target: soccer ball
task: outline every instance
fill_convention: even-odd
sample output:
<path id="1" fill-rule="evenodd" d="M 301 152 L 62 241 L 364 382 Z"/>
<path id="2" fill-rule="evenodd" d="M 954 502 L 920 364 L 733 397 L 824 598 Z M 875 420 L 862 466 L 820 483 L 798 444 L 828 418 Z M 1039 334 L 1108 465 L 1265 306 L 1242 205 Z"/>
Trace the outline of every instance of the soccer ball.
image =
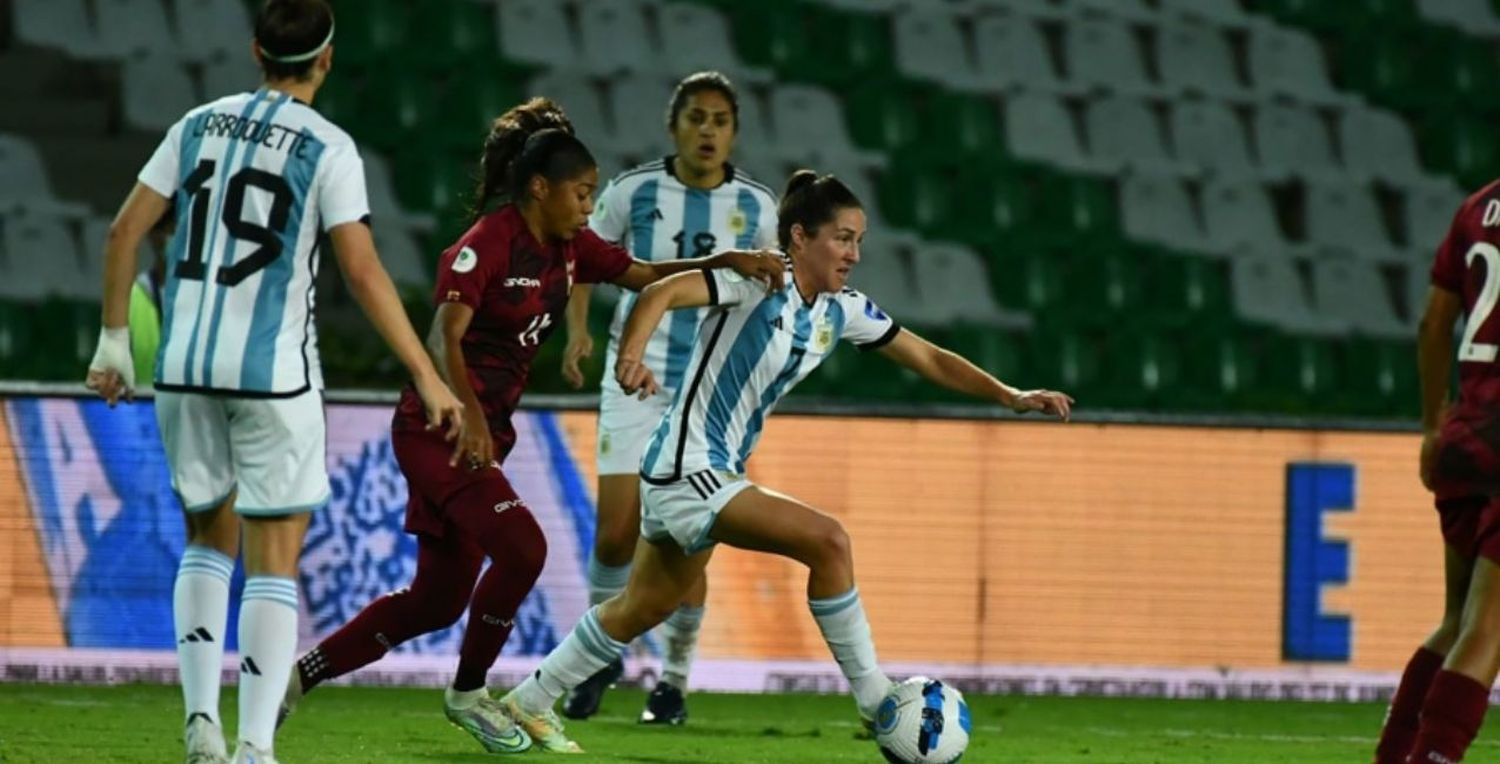
<path id="1" fill-rule="evenodd" d="M 875 724 L 876 739 L 886 760 L 894 764 L 951 764 L 960 760 L 968 745 L 972 726 L 969 708 L 958 690 L 934 679 L 918 676 L 893 685 L 878 708 Z"/>

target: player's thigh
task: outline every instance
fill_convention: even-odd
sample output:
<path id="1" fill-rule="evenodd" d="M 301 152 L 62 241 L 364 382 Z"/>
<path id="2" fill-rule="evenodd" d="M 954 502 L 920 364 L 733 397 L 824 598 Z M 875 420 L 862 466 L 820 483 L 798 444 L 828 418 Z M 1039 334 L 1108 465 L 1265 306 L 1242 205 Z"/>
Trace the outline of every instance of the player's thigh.
<path id="1" fill-rule="evenodd" d="M 622 547 L 616 550 L 623 557 L 632 553 L 635 541 L 638 536 L 641 515 L 639 477 L 636 473 L 607 475 L 601 474 L 598 478 L 598 518 L 595 548 Z"/>
<path id="2" fill-rule="evenodd" d="M 291 398 L 263 399 L 231 399 L 227 405 L 232 415 L 230 438 L 235 467 L 239 477 L 239 496 L 236 509 L 244 517 L 276 517 L 310 512 L 326 504 L 330 493 L 326 461 L 326 430 L 322 399 L 318 392 L 310 391 Z"/>
<path id="3" fill-rule="evenodd" d="M 847 536 L 837 519 L 792 497 L 757 485 L 751 485 L 728 502 L 719 513 L 709 534 L 714 540 L 747 550 L 774 553 L 807 562 L 847 543 Z"/>
<path id="4" fill-rule="evenodd" d="M 194 514 L 218 511 L 234 493 L 237 477 L 232 458 L 229 417 L 225 407 L 226 399 L 190 393 L 159 391 L 154 401 L 155 411 L 174 490 L 178 495 L 186 512 Z"/>
<path id="5" fill-rule="evenodd" d="M 669 396 L 662 395 L 653 396 L 644 401 L 625 394 L 607 384 L 601 391 L 596 457 L 599 476 L 639 474 L 641 461 L 648 443 L 670 404 Z"/>

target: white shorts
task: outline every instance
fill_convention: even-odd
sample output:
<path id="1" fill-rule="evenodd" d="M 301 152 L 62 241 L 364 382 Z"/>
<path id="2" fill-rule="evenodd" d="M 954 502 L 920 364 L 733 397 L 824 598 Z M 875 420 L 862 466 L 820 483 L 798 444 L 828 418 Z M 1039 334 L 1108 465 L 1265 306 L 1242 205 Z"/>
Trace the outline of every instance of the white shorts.
<path id="1" fill-rule="evenodd" d="M 597 455 L 598 475 L 638 474 L 641 468 L 641 460 L 651 437 L 670 405 L 672 396 L 664 392 L 659 392 L 643 401 L 622 392 L 614 385 L 606 383 L 601 389 L 600 412 L 598 422 Z"/>
<path id="2" fill-rule="evenodd" d="M 641 537 L 654 543 L 670 539 L 690 555 L 704 550 L 717 543 L 708 537 L 719 513 L 737 494 L 753 485 L 745 476 L 711 470 L 701 470 L 664 486 L 641 480 Z"/>
<path id="3" fill-rule="evenodd" d="M 279 515 L 317 510 L 327 503 L 330 493 L 326 461 L 326 429 L 321 392 L 312 390 L 292 398 L 240 398 L 157 391 L 154 403 L 174 488 L 187 512 L 205 511 L 219 506 L 231 493 L 238 492 L 234 510 L 245 516 Z"/>

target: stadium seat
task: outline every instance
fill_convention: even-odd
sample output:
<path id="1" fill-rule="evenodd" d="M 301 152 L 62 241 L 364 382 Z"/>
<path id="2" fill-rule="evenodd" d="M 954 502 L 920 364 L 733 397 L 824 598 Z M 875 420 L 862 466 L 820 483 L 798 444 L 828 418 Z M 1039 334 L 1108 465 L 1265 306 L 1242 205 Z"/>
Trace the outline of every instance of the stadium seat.
<path id="1" fill-rule="evenodd" d="M 1467 194 L 1454 185 L 1441 186 L 1428 185 L 1408 188 L 1404 197 L 1402 222 L 1404 227 L 1403 240 L 1407 247 L 1422 253 L 1422 259 L 1428 262 L 1447 233 L 1451 224 Z"/>
<path id="2" fill-rule="evenodd" d="M 1171 405 L 1170 397 L 1181 387 L 1183 351 L 1173 339 L 1148 331 L 1123 331 L 1111 334 L 1105 344 L 1107 384 L 1097 393 L 1105 407 L 1157 410 Z"/>
<path id="3" fill-rule="evenodd" d="M 1261 351 L 1263 386 L 1249 396 L 1267 409 L 1294 414 L 1308 414 L 1326 412 L 1330 401 L 1342 390 L 1338 373 L 1334 344 L 1326 339 L 1308 336 L 1292 336 L 1270 333 L 1263 337 Z"/>
<path id="4" fill-rule="evenodd" d="M 1244 128 L 1240 120 L 1227 105 L 1213 101 L 1177 101 L 1171 109 L 1171 131 L 1175 140 L 1175 157 L 1179 162 L 1200 167 L 1207 175 L 1220 180 L 1245 180 L 1260 177 L 1260 172 L 1254 162 Z"/>
<path id="5" fill-rule="evenodd" d="M 498 38 L 502 54 L 506 59 L 525 65 L 577 68 L 579 51 L 565 13 L 567 5 L 551 0 L 507 0 L 498 4 Z"/>
<path id="6" fill-rule="evenodd" d="M 1046 203 L 1042 209 L 1048 220 L 1056 224 L 1056 230 L 1076 242 L 1093 237 L 1111 240 L 1118 236 L 1119 229 L 1118 200 L 1109 182 L 1096 178 L 1072 175 L 1056 174 L 1043 178 Z"/>
<path id="7" fill-rule="evenodd" d="M 95 24 L 101 45 L 100 55 L 112 58 L 122 58 L 152 54 L 163 55 L 175 54 L 177 46 L 169 28 L 162 0 L 94 0 Z"/>
<path id="8" fill-rule="evenodd" d="M 1342 178 L 1344 173 L 1334 154 L 1329 133 L 1317 111 L 1305 107 L 1277 103 L 1264 105 L 1257 109 L 1253 121 L 1259 168 L 1265 177 L 1280 180 L 1292 178 L 1317 179 Z"/>
<path id="9" fill-rule="evenodd" d="M 1336 317 L 1319 314 L 1313 307 L 1306 288 L 1291 259 L 1272 252 L 1249 251 L 1237 255 L 1231 262 L 1231 295 L 1235 313 L 1244 320 L 1298 334 L 1324 336 L 1343 336 L 1350 330 L 1347 322 Z"/>
<path id="10" fill-rule="evenodd" d="M 995 168 L 977 168 L 960 177 L 962 191 L 955 200 L 956 212 L 950 224 L 957 235 L 964 240 L 977 243 L 1025 231 L 1035 223 L 1036 207 L 1032 204 L 1031 191 L 1018 175 Z M 901 186 L 901 179 L 895 179 L 891 185 Z"/>
<path id="11" fill-rule="evenodd" d="M 1137 324 L 1152 307 L 1143 304 L 1148 267 L 1138 254 L 1121 244 L 1093 249 L 1074 250 L 1068 270 L 1078 276 L 1070 279 L 1065 299 L 1076 316 L 1068 321 L 1110 328 L 1132 323 Z"/>
<path id="12" fill-rule="evenodd" d="M 1322 49 L 1316 39 L 1302 31 L 1264 24 L 1253 27 L 1249 40 L 1249 74 L 1255 90 L 1265 98 L 1285 96 L 1307 104 L 1323 106 L 1342 106 L 1348 99 L 1333 88 L 1329 79 L 1327 66 Z"/>
<path id="13" fill-rule="evenodd" d="M 613 118 L 610 122 L 612 130 L 606 144 L 615 151 L 643 159 L 662 157 L 673 149 L 666 122 L 667 106 L 674 82 L 652 74 L 637 74 L 621 77 L 614 81 L 608 91 L 608 101 Z M 579 117 L 574 117 L 568 101 L 560 101 L 568 111 L 580 133 L 587 135 Z"/>
<path id="14" fill-rule="evenodd" d="M 933 316 L 934 305 L 930 305 L 922 298 L 910 262 L 910 250 L 913 240 L 898 233 L 893 232 L 877 237 L 871 237 L 861 248 L 861 259 L 851 275 L 851 285 L 872 298 L 888 313 L 904 324 L 919 326 L 941 323 L 940 319 Z"/>
<path id="15" fill-rule="evenodd" d="M 587 78 L 575 72 L 553 70 L 533 78 L 525 92 L 526 97 L 544 95 L 561 104 L 574 125 L 578 135 L 593 151 L 613 151 L 617 145 L 612 122 L 607 119 L 606 103 L 598 88 Z M 662 103 L 663 94 L 657 93 L 652 103 Z M 631 126 L 633 130 L 649 130 L 649 125 Z"/>
<path id="16" fill-rule="evenodd" d="M 738 92 L 738 121 L 735 142 L 735 153 L 738 161 L 764 159 L 775 153 L 778 145 L 772 123 L 768 118 L 763 95 L 760 88 L 741 88 Z M 781 161 L 778 157 L 775 161 Z"/>
<path id="17" fill-rule="evenodd" d="M 1045 37 L 1032 19 L 1024 16 L 1006 15 L 987 15 L 975 19 L 974 28 L 977 77 L 985 89 L 996 92 L 1029 89 L 1060 92 L 1070 88 L 1054 68 Z"/>
<path id="18" fill-rule="evenodd" d="M 884 159 L 876 153 L 862 151 L 850 141 L 842 104 L 831 92 L 818 86 L 783 84 L 771 89 L 768 99 L 769 113 L 783 154 L 792 158 L 807 158 L 814 162 L 827 158 L 832 159 L 839 158 L 850 159 L 872 168 L 884 166 Z M 792 151 L 798 144 L 812 151 Z"/>
<path id="19" fill-rule="evenodd" d="M 811 52 L 816 65 L 806 73 L 798 71 L 798 78 L 805 76 L 811 81 L 842 90 L 864 81 L 895 76 L 895 57 L 893 52 L 892 29 L 888 13 L 879 12 L 872 3 L 855 13 L 812 13 L 812 30 L 818 43 Z"/>
<path id="20" fill-rule="evenodd" d="M 991 11 L 1008 14 L 1028 17 L 1040 20 L 1060 20 L 1072 16 L 1072 9 L 1049 0 L 969 0 L 964 4 L 977 12 Z M 856 2 L 860 0 L 844 0 Z"/>
<path id="21" fill-rule="evenodd" d="M 1221 412 L 1246 407 L 1260 387 L 1260 363 L 1252 342 L 1238 333 L 1217 330 L 1189 332 L 1183 339 L 1181 383 L 1173 393 L 1172 402 L 1190 410 Z"/>
<path id="22" fill-rule="evenodd" d="M 1465 187 L 1478 189 L 1496 178 L 1496 168 L 1500 166 L 1500 144 L 1488 120 L 1475 115 L 1459 112 L 1439 113 L 1430 113 L 1421 136 L 1423 157 L 1430 166 L 1451 174 Z"/>
<path id="23" fill-rule="evenodd" d="M 1434 83 L 1419 82 L 1418 67 L 1413 65 L 1413 59 L 1423 54 L 1409 41 L 1391 33 L 1378 33 L 1363 37 L 1357 45 L 1343 45 L 1341 51 L 1339 68 L 1343 85 L 1366 95 L 1370 100 L 1383 106 L 1404 110 L 1417 109 L 1430 105 Z"/>
<path id="24" fill-rule="evenodd" d="M 587 72 L 602 76 L 611 76 L 626 72 L 658 74 L 675 64 L 660 58 L 658 51 L 665 50 L 663 41 L 656 40 L 647 22 L 644 6 L 635 0 L 615 0 L 606 3 L 586 2 L 576 4 L 580 45 L 582 54 L 580 63 Z"/>
<path id="25" fill-rule="evenodd" d="M 202 88 L 199 94 L 199 101 L 204 102 L 228 95 L 255 90 L 261 84 L 262 76 L 255 63 L 243 56 L 230 55 L 211 61 L 204 65 L 202 77 Z M 320 89 L 317 100 L 317 109 L 323 113 L 329 94 Z M 329 93 L 343 87 L 335 77 L 330 88 L 325 88 Z M 352 108 L 348 114 L 354 114 Z"/>
<path id="26" fill-rule="evenodd" d="M 421 72 L 407 70 L 393 64 L 381 66 L 376 78 L 378 86 L 366 89 L 360 101 L 360 138 L 385 151 L 396 151 L 409 147 L 412 137 L 433 127 L 439 121 L 436 109 L 436 92 L 432 81 Z"/>
<path id="27" fill-rule="evenodd" d="M 359 150 L 364 166 L 367 192 L 373 218 L 379 220 L 393 220 L 403 227 L 429 233 L 435 227 L 435 219 L 431 213 L 405 209 L 397 199 L 397 193 L 389 163 L 383 154 L 367 146 L 360 146 Z"/>
<path id="28" fill-rule="evenodd" d="M 1121 20 L 1107 17 L 1083 17 L 1066 24 L 1063 36 L 1068 82 L 1093 90 L 1154 97 L 1164 94 L 1163 87 L 1150 79 L 1143 53 L 1134 31 Z"/>
<path id="29" fill-rule="evenodd" d="M 849 131 L 855 142 L 865 148 L 890 151 L 907 146 L 916 140 L 921 130 L 919 116 L 909 107 L 912 100 L 918 98 L 916 89 L 882 81 L 867 83 L 853 91 L 846 100 L 849 107 Z"/>
<path id="30" fill-rule="evenodd" d="M 978 157 L 987 155 L 991 158 L 999 159 L 1002 142 L 998 115 L 993 99 L 983 96 L 936 89 L 927 93 L 925 103 L 918 109 L 923 115 L 922 127 L 923 145 L 930 148 L 929 152 L 936 161 L 942 154 L 950 164 L 955 156 Z"/>
<path id="31" fill-rule="evenodd" d="M 985 85 L 969 58 L 965 34 L 958 16 L 937 8 L 911 8 L 892 17 L 892 34 L 896 70 L 908 79 L 935 83 L 962 90 L 979 90 Z"/>
<path id="32" fill-rule="evenodd" d="M 958 245 L 929 242 L 915 249 L 913 262 L 919 279 L 918 287 L 925 301 L 933 302 L 942 314 L 937 323 L 947 325 L 958 323 L 996 328 L 1020 329 L 1030 326 L 1029 318 L 1022 313 L 1004 308 L 997 302 L 989 287 L 989 276 L 982 261 L 973 252 Z"/>
<path id="33" fill-rule="evenodd" d="M 913 228 L 929 236 L 964 236 L 955 228 L 959 226 L 972 227 L 972 223 L 963 219 L 957 206 L 965 199 L 955 192 L 956 180 L 951 172 L 925 168 L 912 162 L 882 174 L 878 192 L 881 210 L 885 211 L 889 222 L 902 227 Z"/>
<path id="34" fill-rule="evenodd" d="M 1044 327 L 1028 335 L 1025 378 L 1034 379 L 1050 388 L 1070 394 L 1082 405 L 1089 405 L 1088 401 L 1098 400 L 1101 384 L 1104 380 L 1102 343 L 1089 334 L 1064 328 Z"/>
<path id="35" fill-rule="evenodd" d="M 1328 402 L 1346 414 L 1398 416 L 1409 419 L 1419 416 L 1418 380 L 1416 373 L 1415 352 L 1409 338 L 1404 341 L 1361 339 L 1351 340 L 1343 345 L 1340 394 Z"/>
<path id="36" fill-rule="evenodd" d="M 403 180 L 396 190 L 403 208 L 431 212 L 440 227 L 461 216 L 471 200 L 475 180 L 471 174 L 475 165 L 472 153 L 436 156 L 419 145 L 410 147 L 396 156 L 394 164 L 395 175 Z"/>
<path id="37" fill-rule="evenodd" d="M 411 6 L 398 0 L 364 0 L 359 7 L 359 12 L 340 16 L 337 29 L 336 54 L 337 60 L 347 66 L 359 68 L 387 61 L 391 52 L 399 49 L 411 30 Z"/>
<path id="38" fill-rule="evenodd" d="M 1172 252 L 1162 252 L 1151 255 L 1149 259 L 1148 304 L 1165 316 L 1170 317 L 1169 324 L 1183 326 L 1190 320 L 1192 326 L 1222 328 L 1230 317 L 1227 266 L 1223 261 L 1196 255 L 1188 255 Z"/>
<path id="39" fill-rule="evenodd" d="M 423 4 L 422 11 L 411 16 L 411 34 L 404 48 L 415 53 L 409 60 L 425 70 L 443 73 L 462 68 L 476 68 L 476 62 L 485 62 L 484 69 L 498 57 L 499 45 L 496 35 L 496 11 L 492 4 L 469 1 L 458 2 L 448 1 Z"/>
<path id="40" fill-rule="evenodd" d="M 173 0 L 172 5 L 175 24 L 176 53 L 185 60 L 203 62 L 232 56 L 244 57 L 246 48 L 253 36 L 253 21 L 248 8 L 236 0 Z"/>
<path id="41" fill-rule="evenodd" d="M 1158 32 L 1158 53 L 1161 75 L 1164 85 L 1180 93 L 1230 100 L 1251 101 L 1254 95 L 1241 83 L 1236 71 L 1232 54 L 1225 36 L 1218 28 L 1196 23 L 1181 22 L 1161 25 Z"/>
<path id="42" fill-rule="evenodd" d="M 1426 21 L 1453 26 L 1463 30 L 1467 33 L 1489 38 L 1500 38 L 1500 18 L 1491 4 L 1485 0 L 1415 0 L 1416 7 L 1421 17 Z"/>
<path id="43" fill-rule="evenodd" d="M 1249 26 L 1254 18 L 1243 9 L 1238 0 L 1158 0 L 1158 5 L 1164 16 L 1211 24 L 1229 28 L 1241 28 Z"/>
<path id="44" fill-rule="evenodd" d="M 660 38 L 671 50 L 670 67 L 679 75 L 694 71 L 713 69 L 722 71 L 733 79 L 742 92 L 745 85 L 769 83 L 773 77 L 769 70 L 744 64 L 738 61 L 731 43 L 730 27 L 724 15 L 716 9 L 701 4 L 685 2 L 673 2 L 655 6 Z"/>
<path id="45" fill-rule="evenodd" d="M 1157 174 L 1195 175 L 1197 165 L 1180 162 L 1172 157 L 1168 148 L 1166 136 L 1147 102 L 1127 96 L 1111 96 L 1094 101 L 1085 111 L 1091 157 L 1102 165 L 1122 167 L 1129 170 Z"/>
<path id="46" fill-rule="evenodd" d="M 0 222 L 3 233 L 3 247 L 7 257 L 7 272 L 0 274 L 3 291 L 0 296 L 14 299 L 37 300 L 48 297 L 88 298 L 97 299 L 101 285 L 97 283 L 85 283 L 77 243 L 66 219 L 40 214 L 8 214 Z"/>
<path id="47" fill-rule="evenodd" d="M 88 213 L 87 205 L 61 200 L 55 195 L 40 153 L 35 146 L 21 136 L 0 133 L 0 210 L 17 209 L 55 216 L 81 217 Z"/>
<path id="48" fill-rule="evenodd" d="M 1408 327 L 1413 331 L 1417 328 L 1426 309 L 1431 284 L 1430 271 L 1433 256 L 1429 255 L 1426 262 L 1409 264 L 1402 275 L 1404 281 L 1398 286 L 1403 287 L 1407 310 L 1405 318 Z"/>
<path id="49" fill-rule="evenodd" d="M 1500 69 L 1497 65 L 1496 56 L 1491 46 L 1468 35 L 1438 35 L 1439 42 L 1431 46 L 1434 54 L 1424 62 L 1427 66 L 1424 79 L 1429 82 L 1444 83 L 1451 99 L 1449 104 L 1493 115 L 1497 110 L 1493 103 L 1493 94 L 1500 89 Z"/>
<path id="50" fill-rule="evenodd" d="M 441 116 L 430 124 L 446 150 L 477 152 L 494 120 L 524 99 L 520 80 L 502 71 L 499 67 L 482 67 L 464 67 L 457 70 L 449 80 L 445 91 L 437 102 L 437 113 Z"/>
<path id="51" fill-rule="evenodd" d="M 1072 5 L 1075 11 L 1081 14 L 1093 14 L 1105 15 L 1137 23 L 1154 24 L 1158 19 L 1158 13 L 1144 0 L 1073 0 Z"/>
<path id="52" fill-rule="evenodd" d="M 372 234 L 382 263 L 396 286 L 423 294 L 430 293 L 434 271 L 414 237 L 396 221 L 382 221 L 372 219 Z M 435 263 L 437 255 L 435 251 L 431 260 Z"/>
<path id="53" fill-rule="evenodd" d="M 1376 267 L 1369 262 L 1331 251 L 1312 262 L 1312 284 L 1313 304 L 1318 314 L 1342 321 L 1357 333 L 1364 336 L 1389 339 L 1410 339 L 1410 331 L 1397 314 L 1389 290 Z"/>
<path id="54" fill-rule="evenodd" d="M 1076 172 L 1113 171 L 1109 166 L 1102 166 L 1090 158 L 1083 148 L 1074 125 L 1074 119 L 1060 100 L 1049 94 L 1025 92 L 1006 98 L 1004 110 L 1006 144 L 1010 154 L 1018 158 L 1052 165 Z"/>
<path id="55" fill-rule="evenodd" d="M 1202 252 L 1210 251 L 1209 241 L 1196 213 L 1187 188 L 1178 178 L 1134 175 L 1121 180 L 1120 205 L 1120 217 L 1126 235 L 1137 241 L 1162 244 L 1186 250 Z"/>
<path id="56" fill-rule="evenodd" d="M 1402 256 L 1387 231 L 1377 202 L 1367 187 L 1346 182 L 1318 182 L 1306 187 L 1306 228 L 1308 240 L 1314 243 L 1349 251 L 1363 261 L 1381 263 L 1401 262 Z"/>
<path id="57" fill-rule="evenodd" d="M 126 124 L 136 128 L 149 131 L 164 131 L 181 119 L 183 115 L 199 103 L 193 82 L 185 69 L 176 59 L 163 54 L 132 57 L 125 62 L 122 75 L 123 113 Z"/>
<path id="58" fill-rule="evenodd" d="M 96 58 L 104 54 L 104 48 L 99 42 L 89 18 L 86 0 L 11 0 L 12 26 L 16 39 L 21 42 L 43 47 L 59 48 L 77 57 Z"/>
<path id="59" fill-rule="evenodd" d="M 1339 132 L 1345 169 L 1352 177 L 1362 181 L 1379 180 L 1395 185 L 1403 185 L 1426 182 L 1427 178 L 1420 164 L 1415 141 L 1407 123 L 1397 115 L 1377 108 L 1350 107 L 1344 110 L 1339 122 Z"/>
<path id="60" fill-rule="evenodd" d="M 1003 304 L 1039 317 L 1049 317 L 1056 315 L 1072 318 L 1073 314 L 1057 314 L 1053 311 L 1068 299 L 1069 270 L 1062 254 L 1054 247 L 1044 246 L 1035 239 L 1018 238 L 1013 240 L 1002 240 L 993 246 L 988 258 L 990 283 L 997 298 Z"/>
<path id="61" fill-rule="evenodd" d="M 1026 380 L 1034 376 L 1024 365 L 1024 342 L 1014 333 L 999 331 L 989 327 L 975 327 L 960 323 L 946 329 L 943 339 L 945 347 L 958 353 L 1001 380 Z"/>
<path id="62" fill-rule="evenodd" d="M 1257 183 L 1245 183 L 1214 182 L 1206 185 L 1203 191 L 1204 218 L 1210 246 L 1217 252 L 1228 253 L 1248 246 L 1266 252 L 1290 256 L 1302 253 L 1306 250 L 1289 242 L 1278 221 L 1266 190 Z"/>

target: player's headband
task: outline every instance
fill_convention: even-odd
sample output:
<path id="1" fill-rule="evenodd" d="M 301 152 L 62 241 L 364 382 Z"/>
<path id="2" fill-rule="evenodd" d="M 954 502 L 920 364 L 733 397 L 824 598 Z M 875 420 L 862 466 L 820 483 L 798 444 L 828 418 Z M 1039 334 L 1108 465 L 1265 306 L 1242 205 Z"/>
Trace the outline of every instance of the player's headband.
<path id="1" fill-rule="evenodd" d="M 271 53 L 257 43 L 260 53 L 264 59 L 278 63 L 300 63 L 317 57 L 331 44 L 334 34 L 335 25 L 331 23 L 329 32 L 322 42 L 312 50 L 304 53 L 277 56 Z"/>

